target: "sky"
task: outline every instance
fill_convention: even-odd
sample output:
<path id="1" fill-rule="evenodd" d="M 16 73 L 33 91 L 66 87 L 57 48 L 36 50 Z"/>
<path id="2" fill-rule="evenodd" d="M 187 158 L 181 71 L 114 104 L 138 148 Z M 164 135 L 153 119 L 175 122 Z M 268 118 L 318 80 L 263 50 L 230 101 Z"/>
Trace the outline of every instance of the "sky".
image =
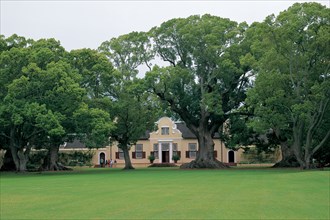
<path id="1" fill-rule="evenodd" d="M 128 1 L 101 0 L 97 1 L 61 0 L 50 0 L 46 1 L 36 0 L 32 1 L 26 0 L 0 0 L 0 33 L 6 37 L 16 34 L 36 40 L 42 38 L 54 38 L 60 41 L 62 45 L 69 51 L 73 49 L 86 48 L 96 49 L 103 42 L 112 38 L 135 31 L 147 31 L 156 26 L 170 19 L 179 17 L 183 18 L 193 15 L 197 15 L 209 14 L 230 19 L 239 22 L 245 21 L 249 24 L 255 21 L 263 21 L 265 17 L 271 14 L 278 15 L 279 12 L 285 10 L 296 1 L 284 0 L 280 1 L 272 0 L 265 1 L 261 0 L 249 1 L 251 0 L 236 0 L 226 1 L 222 0 L 200 1 L 195 0 L 191 1 L 186 0 L 180 1 L 171 0 L 169 1 L 153 1 L 149 0 L 143 1 L 134 0 Z M 329 7 L 329 0 L 313 1 L 318 2 Z"/>

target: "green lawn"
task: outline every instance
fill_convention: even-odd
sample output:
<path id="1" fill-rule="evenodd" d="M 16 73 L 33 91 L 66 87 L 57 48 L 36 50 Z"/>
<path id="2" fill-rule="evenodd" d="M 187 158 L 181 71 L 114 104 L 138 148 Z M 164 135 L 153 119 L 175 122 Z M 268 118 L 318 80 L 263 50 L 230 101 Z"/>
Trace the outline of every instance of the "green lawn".
<path id="1" fill-rule="evenodd" d="M 28 174 L 1 173 L 0 184 L 0 219 L 158 219 L 319 219 L 329 219 L 330 194 L 329 189 L 330 171 L 303 171 L 292 169 L 239 169 L 217 170 L 184 170 L 164 168 L 147 168 L 130 171 L 124 171 L 117 169 L 102 169 L 86 169 L 70 172 L 26 173 Z"/>

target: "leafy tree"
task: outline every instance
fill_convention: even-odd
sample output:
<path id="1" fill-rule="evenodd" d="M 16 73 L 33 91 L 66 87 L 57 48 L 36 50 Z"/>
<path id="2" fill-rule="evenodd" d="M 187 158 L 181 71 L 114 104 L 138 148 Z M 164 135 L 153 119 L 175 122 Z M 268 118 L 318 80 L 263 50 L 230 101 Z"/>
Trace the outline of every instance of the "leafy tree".
<path id="1" fill-rule="evenodd" d="M 255 83 L 255 87 L 248 92 L 247 103 L 252 106 L 256 115 L 254 122 L 254 127 L 266 130 L 272 128 L 278 138 L 293 152 L 301 167 L 307 169 L 311 167 L 311 160 L 313 156 L 325 143 L 330 135 L 329 119 L 330 101 L 329 59 L 330 55 L 330 40 L 328 36 L 330 25 L 330 16 L 329 9 L 316 3 L 305 3 L 301 4 L 295 4 L 287 10 L 280 13 L 278 17 L 270 16 L 261 24 L 255 24 L 254 29 L 261 35 L 252 46 L 255 53 L 262 55 L 258 58 L 258 75 Z"/>
<path id="2" fill-rule="evenodd" d="M 199 145 L 198 153 L 196 159 L 189 164 L 182 165 L 185 168 L 214 168 L 225 167 L 225 165 L 215 159 L 213 155 L 214 147 L 213 139 L 214 135 L 228 118 L 238 108 L 245 97 L 244 92 L 248 85 L 249 67 L 244 60 L 246 60 L 248 55 L 244 40 L 244 33 L 247 27 L 246 23 L 238 24 L 230 20 L 208 15 L 202 16 L 191 16 L 185 19 L 180 18 L 170 20 L 154 28 L 150 31 L 156 52 L 159 57 L 170 64 L 170 66 L 161 68 L 155 66 L 152 71 L 147 74 L 147 80 L 154 93 L 158 95 L 164 102 L 168 104 L 172 111 L 178 114 L 192 132 L 197 136 Z"/>
<path id="3" fill-rule="evenodd" d="M 99 48 L 99 50 L 103 52 L 115 66 L 119 72 L 123 75 L 125 80 L 129 80 L 136 77 L 138 73 L 137 67 L 144 64 L 151 70 L 151 65 L 150 61 L 154 58 L 154 54 L 150 40 L 147 34 L 143 32 L 131 32 L 131 33 L 119 36 L 108 41 L 103 42 Z"/>
<path id="4" fill-rule="evenodd" d="M 95 50 L 89 49 L 83 48 L 85 49 L 73 50 L 71 51 L 68 57 L 69 61 L 73 67 L 77 70 L 81 77 L 80 85 L 87 90 L 87 96 L 89 104 L 95 107 L 92 103 L 101 100 L 111 94 L 106 93 L 109 91 L 108 86 L 116 83 L 117 77 L 118 79 L 118 74 L 113 67 L 111 63 L 105 55 Z"/>
<path id="5" fill-rule="evenodd" d="M 110 117 L 109 113 L 101 109 L 97 108 L 90 108 L 86 105 L 78 109 L 74 114 L 74 118 L 76 122 L 76 130 L 78 133 L 77 137 L 85 143 L 87 147 L 92 148 L 96 148 L 105 146 L 109 139 L 109 135 L 114 128 L 114 125 Z"/>
<path id="6" fill-rule="evenodd" d="M 7 39 L 2 36 L 1 37 L 0 70 L 0 100 L 1 98 L 0 106 L 0 133 L 2 141 L 1 142 L 1 148 L 6 149 L 13 151 L 17 170 L 21 167 L 24 171 L 27 158 L 27 156 L 30 150 L 30 145 L 24 153 L 23 149 L 27 144 L 27 142 L 22 140 L 23 139 L 18 140 L 15 137 L 15 131 L 21 128 L 17 126 L 23 118 L 19 116 L 19 111 L 22 111 L 25 106 L 21 103 L 22 109 L 16 108 L 16 112 L 11 112 L 15 107 L 8 105 L 11 104 L 6 97 L 8 94 L 8 88 L 13 81 L 23 75 L 22 68 L 28 64 L 27 56 L 29 52 L 28 44 L 26 39 L 22 37 L 18 37 L 17 35 L 13 35 Z M 19 153 L 19 155 L 22 159 L 22 165 L 19 164 L 18 149 L 23 146 L 21 145 L 25 145 Z M 5 155 L 13 155 L 7 151 L 8 153 Z"/>
<path id="7" fill-rule="evenodd" d="M 114 38 L 101 44 L 99 50 L 103 52 L 118 70 L 117 81 L 111 85 L 109 83 L 107 87 L 108 90 L 106 94 L 108 98 L 113 102 L 110 111 L 115 120 L 115 128 L 111 135 L 112 139 L 118 142 L 118 147 L 124 152 L 125 165 L 124 169 L 134 169 L 130 160 L 129 151 L 132 145 L 134 145 L 140 137 L 144 135 L 145 131 L 152 127 L 157 116 L 157 111 L 153 111 L 156 103 L 151 95 L 147 93 L 147 89 L 145 86 L 144 80 L 135 78 L 138 72 L 137 67 L 144 64 L 150 66 L 150 61 L 153 57 L 152 52 L 148 49 L 152 48 L 146 33 L 140 32 L 134 32 Z"/>
<path id="8" fill-rule="evenodd" d="M 0 122 L 2 136 L 7 139 L 7 147 L 10 149 L 17 171 L 25 171 L 28 158 L 31 147 L 41 148 L 47 147 L 49 152 L 46 165 L 47 169 L 58 169 L 56 162 L 59 145 L 62 144 L 67 133 L 72 128 L 70 119 L 77 106 L 82 102 L 85 91 L 79 87 L 78 81 L 79 76 L 64 59 L 65 51 L 55 39 L 42 39 L 21 48 L 17 47 L 13 47 L 8 50 L 1 53 L 1 78 L 4 83 L 1 88 L 3 92 L 0 114 L 2 119 Z"/>
<path id="9" fill-rule="evenodd" d="M 116 83 L 118 73 L 115 70 L 105 55 L 95 50 L 87 49 L 72 50 L 69 55 L 72 66 L 77 70 L 81 77 L 80 86 L 86 89 L 87 93 L 87 96 L 85 100 L 86 104 L 81 106 L 75 113 L 74 117 L 76 125 L 76 129 L 77 133 L 76 138 L 78 138 L 85 143 L 87 147 L 104 147 L 108 141 L 111 131 L 114 127 L 113 118 L 111 118 L 109 112 L 113 105 L 111 99 L 108 98 L 109 92 L 113 93 L 112 89 L 112 85 Z"/>

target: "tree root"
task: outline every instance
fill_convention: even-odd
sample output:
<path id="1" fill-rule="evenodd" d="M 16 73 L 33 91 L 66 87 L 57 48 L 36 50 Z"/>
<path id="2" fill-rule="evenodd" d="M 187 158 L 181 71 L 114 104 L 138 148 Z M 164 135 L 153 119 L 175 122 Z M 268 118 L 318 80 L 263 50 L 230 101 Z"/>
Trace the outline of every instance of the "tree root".
<path id="1" fill-rule="evenodd" d="M 271 167 L 276 168 L 283 168 L 288 167 L 286 168 L 293 167 L 298 167 L 300 166 L 298 162 L 294 157 L 289 157 L 291 158 L 288 158 L 284 160 L 282 160 L 278 162 Z"/>

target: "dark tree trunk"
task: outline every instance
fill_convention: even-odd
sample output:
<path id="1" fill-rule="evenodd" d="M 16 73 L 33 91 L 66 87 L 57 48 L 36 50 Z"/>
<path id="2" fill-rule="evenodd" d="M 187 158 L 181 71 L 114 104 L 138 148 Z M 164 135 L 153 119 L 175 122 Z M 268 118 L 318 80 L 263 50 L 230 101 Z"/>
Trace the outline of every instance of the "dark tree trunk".
<path id="1" fill-rule="evenodd" d="M 124 153 L 125 165 L 124 170 L 130 170 L 135 168 L 133 167 L 130 159 L 128 147 L 126 146 L 124 147 L 122 147 L 123 153 Z"/>
<path id="2" fill-rule="evenodd" d="M 15 164 L 16 170 L 18 172 L 24 172 L 27 170 L 27 166 L 26 166 L 29 159 L 29 154 L 31 149 L 31 145 L 25 140 L 25 142 L 22 137 L 16 137 L 15 134 L 15 129 L 16 128 L 12 127 L 10 133 L 10 144 L 9 146 L 14 164 Z"/>
<path id="3" fill-rule="evenodd" d="M 0 149 L 0 171 L 4 163 L 4 158 L 6 151 L 7 150 Z"/>
<path id="4" fill-rule="evenodd" d="M 70 168 L 68 168 L 58 163 L 58 158 L 59 146 L 55 146 L 54 148 L 53 146 L 49 148 L 46 158 L 45 158 L 43 163 L 39 169 L 39 170 L 48 171 L 54 171 L 69 170 L 73 170 Z"/>
<path id="5" fill-rule="evenodd" d="M 19 168 L 18 170 L 19 172 L 23 172 L 27 171 L 27 166 L 26 166 L 29 159 L 29 153 L 26 151 L 28 150 L 20 149 L 17 151 L 17 155 L 19 159 Z"/>
<path id="6" fill-rule="evenodd" d="M 17 148 L 13 145 L 11 145 L 10 149 L 14 163 L 15 163 L 16 171 L 19 172 L 23 172 L 27 171 L 27 165 L 26 167 L 29 157 L 30 148 L 28 146 L 26 149 L 22 148 L 19 149 Z"/>
<path id="7" fill-rule="evenodd" d="M 304 132 L 304 123 L 299 121 L 295 123 L 294 122 L 293 131 L 293 142 L 292 146 L 293 152 L 299 164 L 301 169 L 308 169 L 312 168 L 311 165 L 310 161 L 311 157 L 310 150 L 303 147 Z"/>
<path id="8" fill-rule="evenodd" d="M 299 164 L 292 150 L 288 145 L 287 142 L 282 142 L 280 143 L 281 147 L 281 151 L 282 157 L 281 161 L 280 161 L 273 165 L 274 168 L 287 167 L 299 167 Z"/>
<path id="9" fill-rule="evenodd" d="M 210 132 L 207 128 L 200 126 L 200 127 L 197 134 L 198 142 L 199 146 L 197 154 L 196 159 L 188 163 L 182 165 L 179 167 L 185 169 L 190 168 L 208 168 L 212 169 L 223 168 L 228 168 L 228 166 L 217 160 L 214 156 L 214 142 L 212 136 Z"/>
<path id="10" fill-rule="evenodd" d="M 58 157 L 59 147 L 50 147 L 49 154 L 50 159 L 49 162 L 49 170 L 59 170 L 59 168 L 57 164 L 58 160 Z"/>
<path id="11" fill-rule="evenodd" d="M 12 154 L 10 150 L 7 150 L 4 156 L 3 161 L 3 165 L 0 170 L 3 171 L 16 171 L 16 166 L 13 160 L 13 158 Z"/>

